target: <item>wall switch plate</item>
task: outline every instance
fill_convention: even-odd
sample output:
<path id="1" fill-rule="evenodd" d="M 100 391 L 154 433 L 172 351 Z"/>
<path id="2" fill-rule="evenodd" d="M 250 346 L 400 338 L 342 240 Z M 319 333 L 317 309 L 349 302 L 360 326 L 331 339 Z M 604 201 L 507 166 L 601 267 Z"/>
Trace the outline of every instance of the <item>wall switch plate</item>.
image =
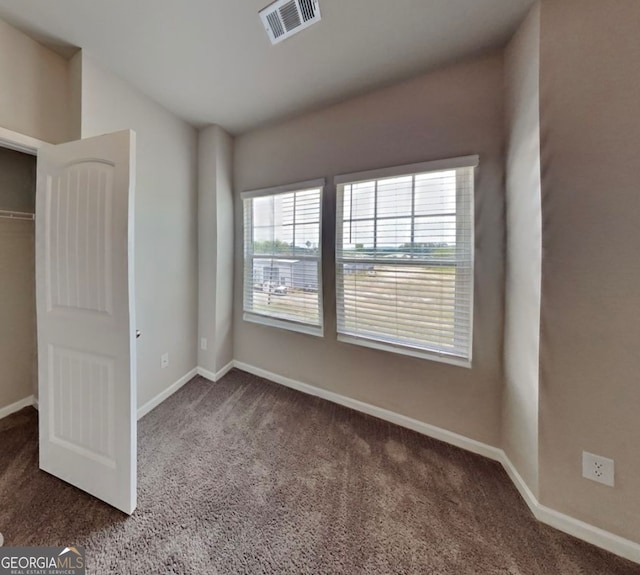
<path id="1" fill-rule="evenodd" d="M 202 337 L 200 341 L 200 346 L 201 350 L 207 350 L 207 346 L 208 342 L 207 343 L 207 338 Z"/>
<path id="2" fill-rule="evenodd" d="M 164 353 L 161 357 L 161 368 L 163 369 L 169 366 L 169 355 L 168 353 Z"/>
<path id="3" fill-rule="evenodd" d="M 583 452 L 582 464 L 583 470 L 583 477 L 603 484 L 612 487 L 614 486 L 614 460 L 600 456 L 592 454 L 588 452 Z"/>

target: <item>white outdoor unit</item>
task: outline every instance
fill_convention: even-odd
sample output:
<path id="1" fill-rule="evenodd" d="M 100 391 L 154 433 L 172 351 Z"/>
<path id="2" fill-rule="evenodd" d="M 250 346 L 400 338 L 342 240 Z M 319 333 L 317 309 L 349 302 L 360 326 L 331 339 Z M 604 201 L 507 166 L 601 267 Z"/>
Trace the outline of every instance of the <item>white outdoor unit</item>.
<path id="1" fill-rule="evenodd" d="M 277 0 L 262 10 L 259 13 L 264 26 L 272 44 L 276 44 L 303 30 L 316 22 L 320 21 L 321 17 L 319 6 L 319 0 Z"/>

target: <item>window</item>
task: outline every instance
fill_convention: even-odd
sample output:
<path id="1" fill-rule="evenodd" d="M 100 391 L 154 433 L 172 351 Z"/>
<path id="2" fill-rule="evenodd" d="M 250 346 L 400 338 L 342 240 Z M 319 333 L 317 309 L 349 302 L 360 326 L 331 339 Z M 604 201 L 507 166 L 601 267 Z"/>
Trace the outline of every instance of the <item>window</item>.
<path id="1" fill-rule="evenodd" d="M 474 171 L 478 159 L 474 156 L 337 177 L 336 282 L 338 340 L 467 366 L 471 365 L 473 301 L 474 211 L 473 207 Z"/>
<path id="2" fill-rule="evenodd" d="M 323 331 L 321 264 L 321 253 L 322 193 L 325 180 L 318 180 L 277 188 L 243 193 L 244 215 L 244 320 L 321 336 Z"/>

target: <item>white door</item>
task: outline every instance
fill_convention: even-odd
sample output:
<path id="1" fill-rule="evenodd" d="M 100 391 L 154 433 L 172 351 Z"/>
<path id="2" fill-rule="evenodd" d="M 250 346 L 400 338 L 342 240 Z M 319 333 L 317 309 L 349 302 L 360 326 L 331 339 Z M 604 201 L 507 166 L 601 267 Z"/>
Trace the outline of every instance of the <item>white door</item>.
<path id="1" fill-rule="evenodd" d="M 136 508 L 136 369 L 133 276 L 133 209 L 135 158 L 135 134 L 129 130 L 79 141 L 42 147 L 39 152 L 36 204 L 36 274 L 38 351 L 40 468 L 129 514 Z"/>

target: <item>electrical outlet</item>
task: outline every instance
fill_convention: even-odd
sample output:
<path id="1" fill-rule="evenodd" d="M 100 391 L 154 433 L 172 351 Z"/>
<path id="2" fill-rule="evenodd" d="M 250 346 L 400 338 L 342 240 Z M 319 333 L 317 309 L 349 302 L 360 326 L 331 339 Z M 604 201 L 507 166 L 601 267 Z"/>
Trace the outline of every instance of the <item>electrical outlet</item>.
<path id="1" fill-rule="evenodd" d="M 202 337 L 200 341 L 200 344 L 201 350 L 207 350 L 207 346 L 208 342 L 207 343 L 207 338 Z"/>
<path id="2" fill-rule="evenodd" d="M 168 353 L 164 353 L 161 357 L 161 368 L 163 369 L 168 367 L 169 363 L 169 355 Z"/>
<path id="3" fill-rule="evenodd" d="M 603 484 L 612 487 L 614 486 L 614 460 L 592 454 L 588 452 L 583 452 L 582 466 L 583 468 L 583 477 Z"/>

